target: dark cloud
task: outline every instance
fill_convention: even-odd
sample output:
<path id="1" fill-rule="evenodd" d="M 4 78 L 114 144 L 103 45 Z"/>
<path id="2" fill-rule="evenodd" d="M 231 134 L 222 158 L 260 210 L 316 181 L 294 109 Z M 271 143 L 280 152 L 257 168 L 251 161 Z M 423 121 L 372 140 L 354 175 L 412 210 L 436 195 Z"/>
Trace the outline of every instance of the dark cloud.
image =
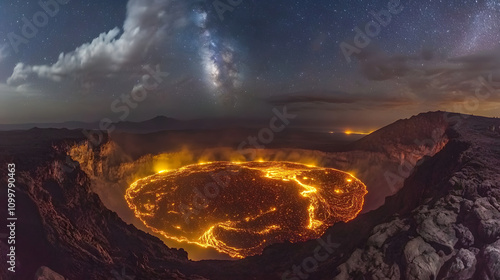
<path id="1" fill-rule="evenodd" d="M 359 73 L 366 79 L 370 81 L 382 81 L 395 85 L 403 92 L 406 88 L 408 94 L 419 98 L 420 102 L 440 104 L 459 102 L 463 101 L 466 97 L 474 95 L 477 91 L 486 90 L 495 91 L 500 89 L 500 49 L 447 59 L 438 57 L 431 49 L 424 49 L 419 55 L 387 55 L 381 51 L 372 48 L 361 53 L 359 57 Z M 491 101 L 499 100 L 499 95 L 495 93 L 490 96 Z"/>
<path id="2" fill-rule="evenodd" d="M 44 79 L 60 82 L 69 79 L 88 86 L 93 85 L 103 79 L 112 77 L 123 76 L 124 81 L 142 73 L 141 66 L 147 63 L 150 57 L 159 57 L 159 53 L 164 52 L 160 48 L 176 29 L 184 25 L 186 21 L 181 3 L 175 0 L 154 1 L 130 0 L 127 5 L 127 17 L 123 25 L 123 30 L 116 28 L 101 34 L 89 43 L 85 43 L 69 53 L 61 53 L 58 59 L 54 64 L 44 65 L 27 65 L 19 62 L 15 67 L 12 74 L 7 80 L 8 85 L 16 86 L 27 84 L 32 84 Z"/>
<path id="3" fill-rule="evenodd" d="M 356 102 L 357 101 L 344 95 L 348 95 L 342 92 L 338 92 L 324 91 L 325 92 L 317 91 L 312 91 L 310 92 L 299 92 L 288 94 L 284 94 L 277 96 L 270 97 L 266 101 L 271 104 L 276 106 L 281 105 L 287 105 L 297 103 L 320 103 L 343 104 L 347 104 Z"/>
<path id="4" fill-rule="evenodd" d="M 357 57 L 361 74 L 368 80 L 377 81 L 382 81 L 404 76 L 409 72 L 410 68 L 407 62 L 413 58 L 402 55 L 396 55 L 390 56 L 375 48 L 364 49 Z"/>
<path id="5" fill-rule="evenodd" d="M 274 96 L 266 99 L 268 103 L 274 106 L 294 106 L 292 110 L 330 110 L 337 107 L 331 105 L 342 106 L 346 108 L 358 107 L 362 107 L 366 106 L 370 107 L 391 108 L 398 107 L 410 104 L 414 101 L 410 98 L 404 97 L 396 97 L 381 93 L 373 93 L 368 94 L 364 93 L 352 93 L 336 91 L 310 91 L 298 92 L 287 94 L 282 94 L 278 96 Z"/>

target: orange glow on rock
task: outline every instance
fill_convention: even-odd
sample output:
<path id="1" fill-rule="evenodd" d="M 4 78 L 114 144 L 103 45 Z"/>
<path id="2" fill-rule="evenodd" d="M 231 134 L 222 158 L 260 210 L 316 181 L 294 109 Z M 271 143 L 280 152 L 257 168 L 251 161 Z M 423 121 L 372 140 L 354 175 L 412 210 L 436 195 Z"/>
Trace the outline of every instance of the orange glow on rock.
<path id="1" fill-rule="evenodd" d="M 141 179 L 131 184 L 125 195 L 126 201 L 137 217 L 147 226 L 155 232 L 174 240 L 197 244 L 203 247 L 210 247 L 236 258 L 241 258 L 258 254 L 268 245 L 285 241 L 298 242 L 318 238 L 332 225 L 340 221 L 348 221 L 354 219 L 361 211 L 367 191 L 365 185 L 349 173 L 330 168 L 315 167 L 297 163 L 276 161 L 264 161 L 262 162 L 211 162 L 189 165 L 178 169 L 170 170 Z"/>

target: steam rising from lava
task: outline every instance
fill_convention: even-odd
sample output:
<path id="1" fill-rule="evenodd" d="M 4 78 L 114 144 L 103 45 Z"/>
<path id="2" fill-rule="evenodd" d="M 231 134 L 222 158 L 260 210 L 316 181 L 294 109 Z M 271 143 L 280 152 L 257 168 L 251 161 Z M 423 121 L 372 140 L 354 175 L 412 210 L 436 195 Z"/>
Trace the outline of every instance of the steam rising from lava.
<path id="1" fill-rule="evenodd" d="M 197 244 L 204 247 L 212 247 L 233 257 L 241 258 L 261 253 L 266 246 L 283 241 L 298 242 L 320 237 L 328 227 L 339 221 L 348 221 L 356 217 L 362 208 L 367 187 L 352 175 L 335 169 L 314 167 L 296 163 L 272 161 L 274 162 L 216 162 L 190 165 L 174 170 L 162 172 L 136 181 L 127 190 L 125 197 L 129 206 L 143 223 L 154 231 L 172 239 Z"/>

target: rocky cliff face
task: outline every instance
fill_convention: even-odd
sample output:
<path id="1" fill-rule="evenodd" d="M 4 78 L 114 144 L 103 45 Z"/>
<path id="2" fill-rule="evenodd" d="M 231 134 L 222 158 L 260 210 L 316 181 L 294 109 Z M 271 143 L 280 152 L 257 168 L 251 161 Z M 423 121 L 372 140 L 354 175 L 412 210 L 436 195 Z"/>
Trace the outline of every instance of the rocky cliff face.
<path id="1" fill-rule="evenodd" d="M 110 146 L 91 148 L 79 131 L 38 130 L 0 135 L 0 167 L 11 161 L 17 164 L 18 219 L 22 221 L 18 229 L 19 279 L 33 279 L 34 275 L 70 279 L 500 279 L 500 124 L 500 120 L 475 117 L 463 117 L 436 112 L 401 121 L 359 141 L 343 154 L 320 153 L 330 161 L 330 167 L 357 167 L 362 177 L 377 173 L 379 179 L 369 192 L 388 193 L 386 171 L 392 172 L 397 177 L 395 193 L 380 208 L 363 214 L 350 222 L 334 224 L 320 239 L 296 244 L 275 244 L 265 249 L 263 254 L 237 261 L 188 261 L 185 251 L 167 248 L 159 239 L 126 224 L 113 212 L 106 209 L 97 195 L 90 188 L 91 176 L 119 179 L 115 169 L 109 171 L 112 162 L 127 162 L 118 154 L 102 158 L 103 150 L 117 148 Z M 80 164 L 68 171 L 66 153 L 73 147 L 81 147 Z M 366 153 L 375 155 L 364 161 L 364 166 L 359 165 Z M 0 168 L 0 175 L 5 178 L 5 168 Z M 372 171 L 363 174 L 365 167 Z M 6 199 L 2 192 L 0 200 Z"/>
<path id="2" fill-rule="evenodd" d="M 65 279 L 135 279 L 126 277 L 132 275 L 139 279 L 205 279 L 195 275 L 185 275 L 177 270 L 188 263 L 187 253 L 181 250 L 167 248 L 159 239 L 126 224 L 113 212 L 105 208 L 97 195 L 90 190 L 90 181 L 88 175 L 79 168 L 69 169 L 66 160 L 66 150 L 70 147 L 86 141 L 80 132 L 65 131 L 58 137 L 61 131 L 43 130 L 31 130 L 14 136 L 4 132 L 2 147 L 14 153 L 10 154 L 2 154 L 1 167 L 11 162 L 16 163 L 16 196 L 17 212 L 16 243 L 18 264 L 15 277 L 8 273 L 5 279 L 32 279 L 36 274 L 39 279 L 58 279 L 59 275 Z M 5 138 L 20 137 L 24 139 L 45 138 L 51 139 L 40 146 L 27 146 L 16 153 L 18 142 L 13 140 L 7 143 Z M 6 169 L 2 168 L 1 175 L 6 178 Z M 2 191 L 0 199 L 6 201 L 5 195 Z M 2 217 L 6 216 L 5 209 L 2 209 Z"/>
<path id="3" fill-rule="evenodd" d="M 390 198 L 382 208 L 396 213 L 383 223 L 376 225 L 369 234 L 366 242 L 354 250 L 346 261 L 339 266 L 340 274 L 334 279 L 348 279 L 357 276 L 367 279 L 500 279 L 500 211 L 500 135 L 497 129 L 500 124 L 499 120 L 487 120 L 483 118 L 471 117 L 454 127 L 450 133 L 454 137 L 443 150 L 435 156 L 427 159 L 405 183 L 404 189 L 397 195 Z"/>
<path id="4" fill-rule="evenodd" d="M 448 142 L 449 138 L 446 132 L 452 119 L 448 120 L 446 113 L 440 112 L 421 114 L 408 119 L 398 121 L 371 134 L 350 145 L 348 151 L 335 153 L 329 153 L 325 156 L 328 160 L 328 165 L 343 170 L 351 171 L 368 186 L 369 192 L 366 197 L 363 213 L 376 209 L 382 205 L 386 197 L 394 194 L 401 189 L 405 180 L 424 157 L 433 156 L 442 149 Z"/>

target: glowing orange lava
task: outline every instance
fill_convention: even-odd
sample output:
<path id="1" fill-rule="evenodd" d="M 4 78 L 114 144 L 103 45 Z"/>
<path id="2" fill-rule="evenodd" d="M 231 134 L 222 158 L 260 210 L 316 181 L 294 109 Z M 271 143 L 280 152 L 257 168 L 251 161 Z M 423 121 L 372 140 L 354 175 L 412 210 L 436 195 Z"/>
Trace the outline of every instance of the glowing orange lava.
<path id="1" fill-rule="evenodd" d="M 136 181 L 127 190 L 125 197 L 129 206 L 143 223 L 154 231 L 174 240 L 192 243 L 205 247 L 212 247 L 233 257 L 241 258 L 261 253 L 266 246 L 285 241 L 296 242 L 319 238 L 327 228 L 339 221 L 348 221 L 356 217 L 362 208 L 367 190 L 363 183 L 350 174 L 331 168 L 322 168 L 287 162 L 213 162 L 186 166 L 175 170 L 162 172 Z"/>

